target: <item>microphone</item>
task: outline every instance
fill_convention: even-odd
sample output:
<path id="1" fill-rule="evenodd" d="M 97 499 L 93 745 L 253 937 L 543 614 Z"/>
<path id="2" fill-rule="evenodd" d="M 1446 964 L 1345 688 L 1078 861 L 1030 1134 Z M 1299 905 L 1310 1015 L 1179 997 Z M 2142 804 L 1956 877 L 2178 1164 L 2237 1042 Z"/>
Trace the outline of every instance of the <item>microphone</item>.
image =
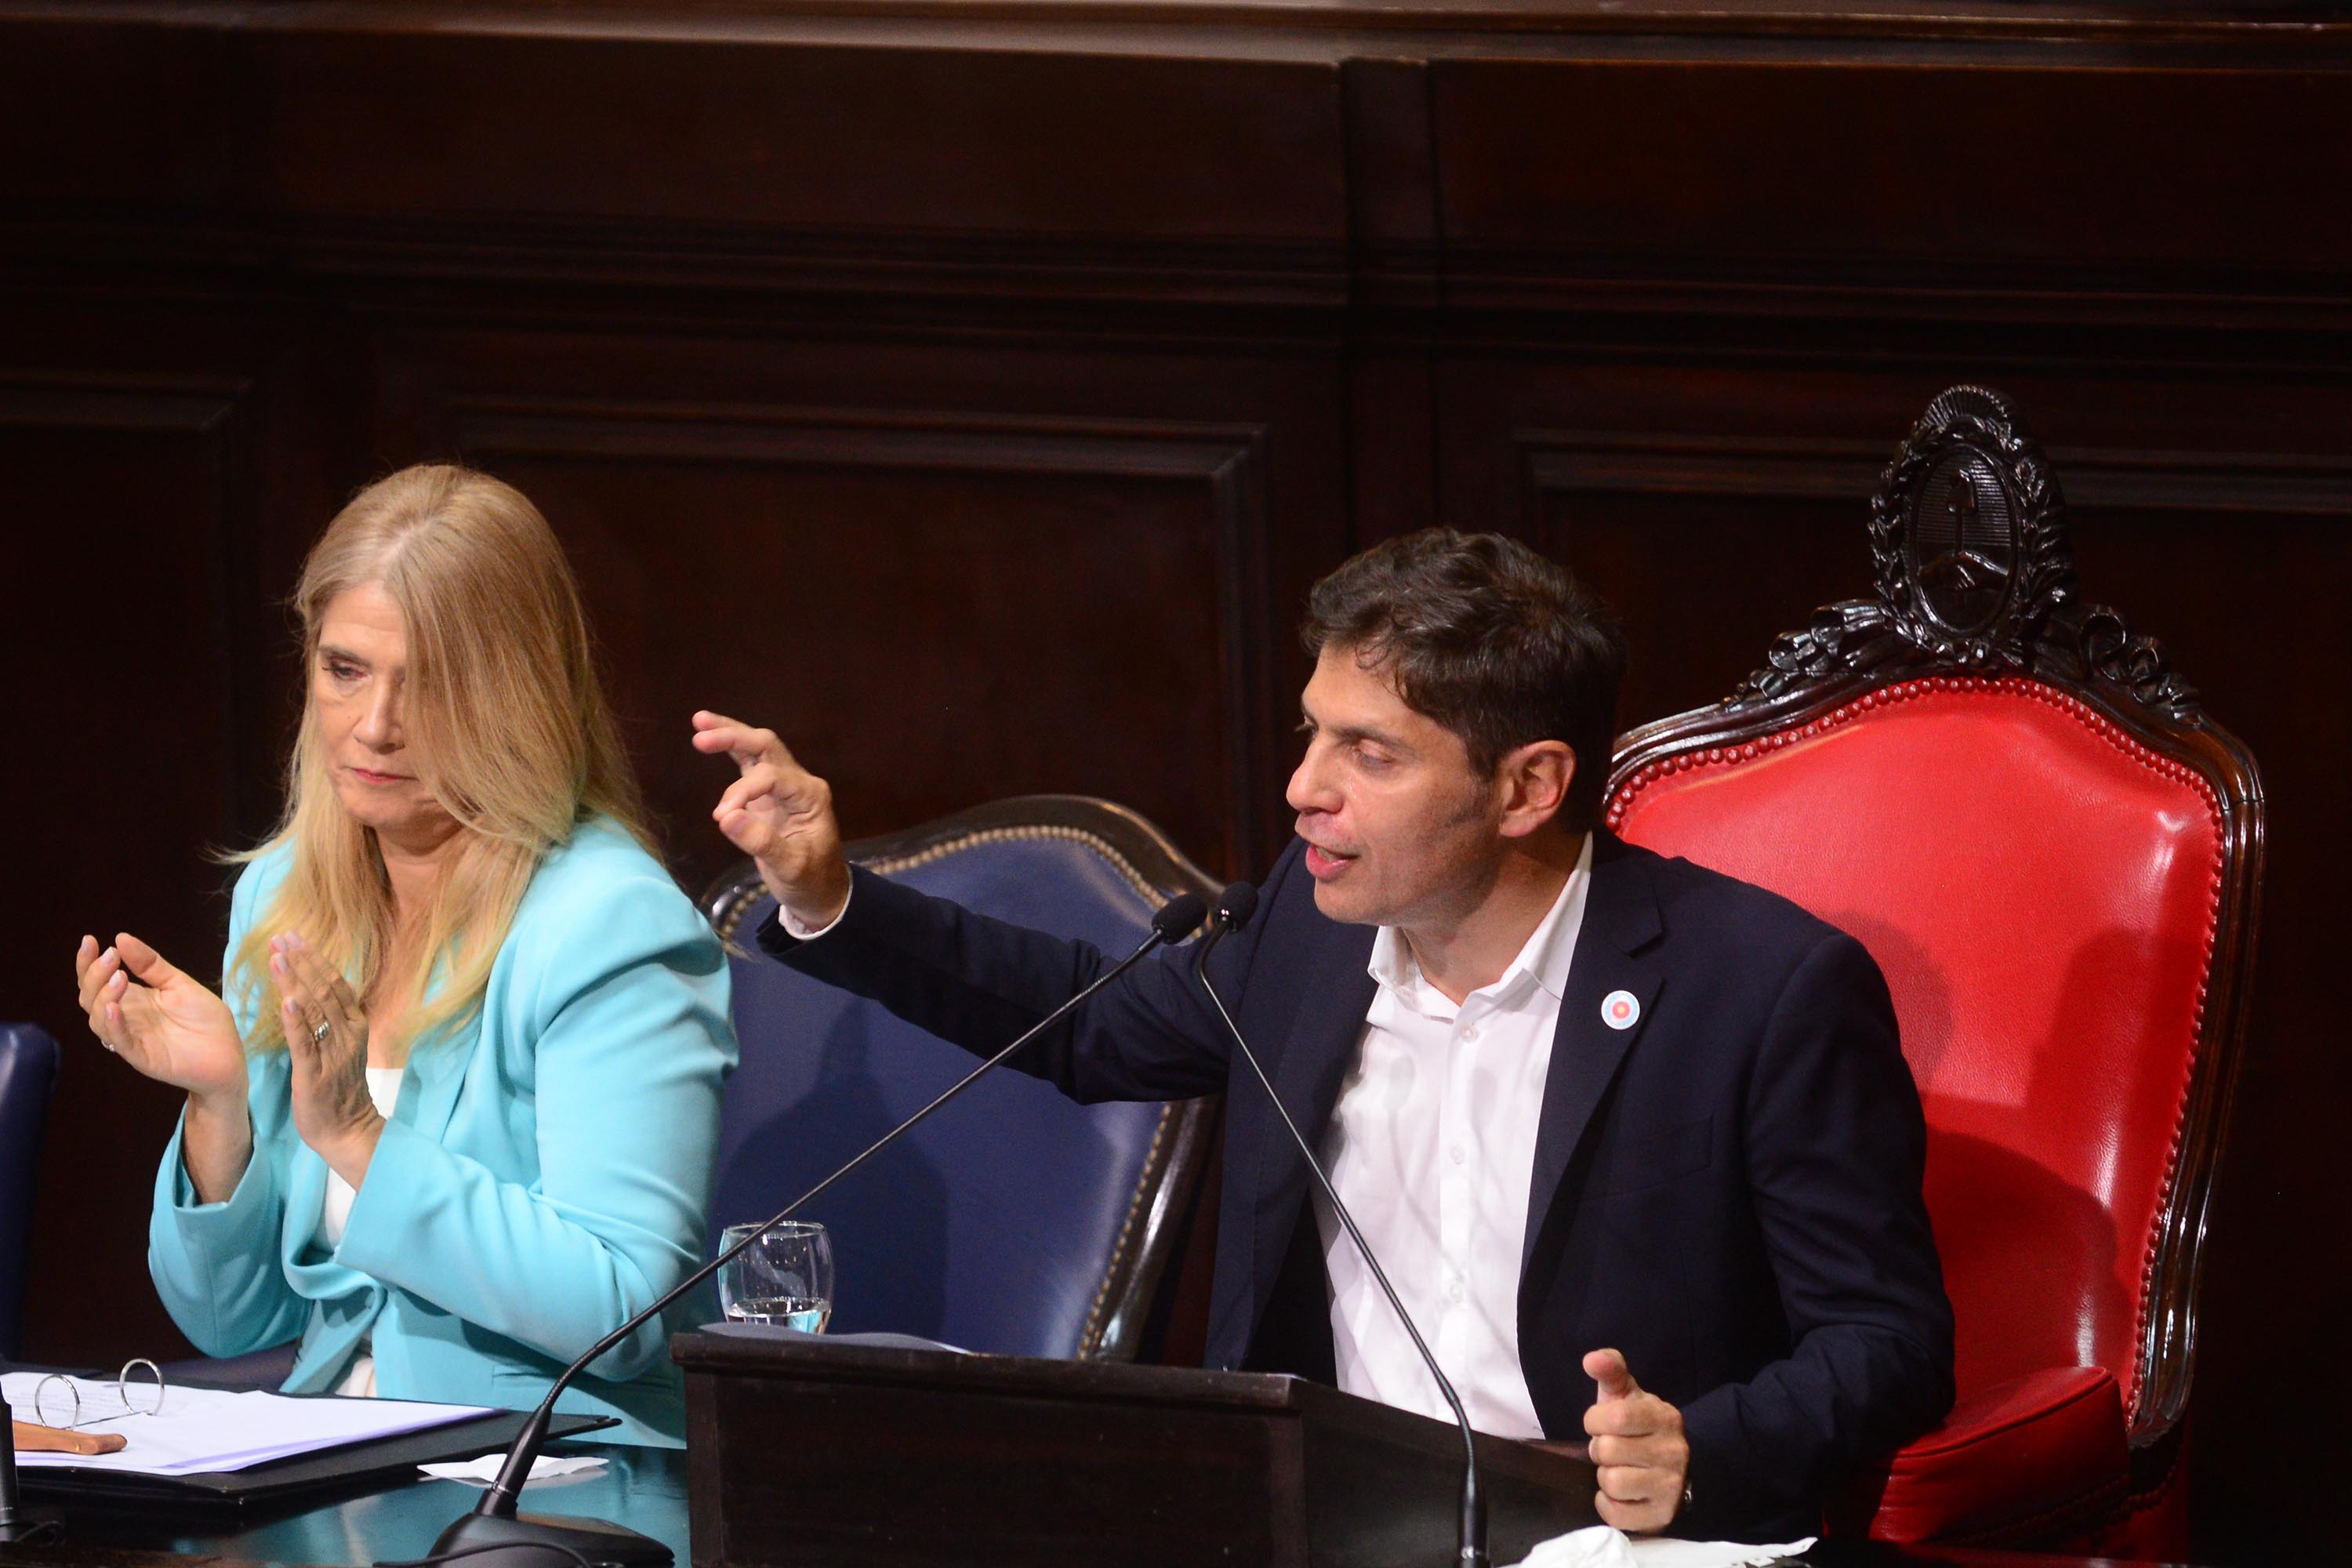
<path id="1" fill-rule="evenodd" d="M 13 1430 L 13 1412 L 5 1401 L 5 1394 L 0 1394 L 0 1426 L 7 1428 L 0 1436 L 0 1544 L 19 1541 L 23 1523 L 20 1518 L 20 1505 Z"/>
<path id="2" fill-rule="evenodd" d="M 1480 1483 L 1474 1431 L 1463 1405 L 1297 1123 L 1281 1102 L 1265 1070 L 1242 1034 L 1210 978 L 1207 964 L 1210 954 L 1224 937 L 1246 923 L 1258 903 L 1258 889 L 1245 882 L 1229 885 L 1220 895 L 1194 963 L 1201 984 L 1278 1116 L 1294 1139 L 1306 1163 L 1437 1384 L 1460 1429 L 1465 1446 L 1465 1468 L 1461 1489 L 1457 1558 L 1461 1568 L 1486 1568 L 1489 1562 L 1486 1500 Z"/>
<path id="3" fill-rule="evenodd" d="M 53 1543 L 62 1533 L 61 1522 L 54 1519 L 34 1519 L 22 1510 L 16 1458 L 13 1413 L 4 1395 L 0 1395 L 0 1544 Z"/>
<path id="4" fill-rule="evenodd" d="M 562 1519 L 517 1514 L 517 1498 L 544 1442 L 557 1398 L 588 1366 L 787 1218 L 936 1111 L 1160 946 L 1181 942 L 1202 923 L 1207 905 L 1199 896 L 1186 892 L 1154 911 L 1148 935 L 1131 952 L 1009 1044 L 764 1222 L 597 1342 L 560 1373 L 517 1436 L 496 1479 L 477 1506 L 445 1530 L 428 1555 L 411 1563 L 379 1563 L 375 1568 L 414 1568 L 461 1556 L 478 1568 L 583 1568 L 584 1564 L 660 1565 L 672 1561 L 670 1549 L 639 1532 L 606 1521 L 569 1516 Z"/>

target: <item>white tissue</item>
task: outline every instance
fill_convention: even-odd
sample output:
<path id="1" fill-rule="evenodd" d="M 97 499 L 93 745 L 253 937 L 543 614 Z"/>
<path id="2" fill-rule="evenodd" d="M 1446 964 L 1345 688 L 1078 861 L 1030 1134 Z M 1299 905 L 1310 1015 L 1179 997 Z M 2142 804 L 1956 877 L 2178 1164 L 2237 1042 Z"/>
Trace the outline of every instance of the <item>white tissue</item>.
<path id="1" fill-rule="evenodd" d="M 1517 1568 L 1636 1568 L 1632 1545 L 1626 1534 L 1607 1525 L 1594 1525 L 1539 1542 Z"/>
<path id="2" fill-rule="evenodd" d="M 1757 1568 L 1803 1553 L 1815 1543 L 1816 1537 L 1788 1543 L 1762 1545 L 1719 1542 L 1694 1542 L 1664 1537 L 1632 1539 L 1612 1526 L 1595 1525 L 1540 1542 L 1517 1568 Z"/>
<path id="3" fill-rule="evenodd" d="M 465 1481 L 486 1487 L 495 1481 L 507 1456 L 495 1453 L 468 1461 L 429 1464 L 418 1467 L 423 1473 L 432 1478 Z M 534 1480 L 583 1473 L 603 1467 L 606 1461 L 597 1457 L 559 1457 L 542 1456 L 534 1458 L 529 1479 Z"/>

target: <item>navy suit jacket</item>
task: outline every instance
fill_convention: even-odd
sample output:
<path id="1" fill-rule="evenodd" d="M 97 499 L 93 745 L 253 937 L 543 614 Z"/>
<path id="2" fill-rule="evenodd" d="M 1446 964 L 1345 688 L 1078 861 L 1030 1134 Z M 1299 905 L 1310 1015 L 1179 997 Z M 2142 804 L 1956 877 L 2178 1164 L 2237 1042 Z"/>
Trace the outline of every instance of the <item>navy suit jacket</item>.
<path id="1" fill-rule="evenodd" d="M 1618 1347 L 1642 1386 L 1680 1407 L 1692 1449 L 1693 1505 L 1673 1525 L 1677 1534 L 1785 1541 L 1817 1530 L 1823 1494 L 1860 1459 L 1896 1447 L 1939 1419 L 1951 1404 L 1952 1319 L 1921 1193 L 1925 1125 L 1883 976 L 1861 943 L 1776 894 L 1598 834 L 1585 913 L 1562 1001 L 1539 1124 L 1518 1295 L 1521 1365 L 1547 1436 L 1578 1441 L 1596 1389 L 1580 1365 L 1588 1350 Z M 1199 989 L 1189 949 L 1155 954 L 1013 1061 L 1082 1101 L 1227 1095 L 1223 1171 L 1207 1363 L 1334 1377 L 1326 1289 L 1305 1164 Z M 1095 949 L 979 916 L 860 871 L 846 915 L 823 939 L 797 943 L 772 918 L 759 941 L 793 968 L 876 1000 L 907 1020 L 975 1052 L 995 1051 L 1114 962 Z M 1323 917 L 1295 842 L 1267 879 L 1255 919 L 1213 954 L 1210 970 L 1287 1108 L 1318 1148 L 1376 991 L 1367 969 L 1375 931 Z M 1623 989 L 1640 1005 L 1633 1027 L 1607 1026 L 1601 1000 Z"/>

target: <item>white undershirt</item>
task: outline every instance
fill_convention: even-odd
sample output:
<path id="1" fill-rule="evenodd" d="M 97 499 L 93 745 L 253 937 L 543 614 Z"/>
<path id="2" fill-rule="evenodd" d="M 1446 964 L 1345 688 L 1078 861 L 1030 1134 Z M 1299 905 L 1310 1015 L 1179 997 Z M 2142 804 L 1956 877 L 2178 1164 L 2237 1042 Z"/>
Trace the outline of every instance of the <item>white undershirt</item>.
<path id="1" fill-rule="evenodd" d="M 357 1191 L 330 1168 L 316 1237 L 322 1247 L 331 1252 L 342 1238 Z M 370 1342 L 363 1340 L 352 1363 L 332 1393 L 339 1395 L 371 1397 L 376 1394 L 374 1369 Z M 365 1069 L 370 1097 L 378 1113 L 389 1120 L 397 1103 L 404 1078 L 404 1068 L 370 1068 Z"/>
<path id="2" fill-rule="evenodd" d="M 1367 1016 L 1357 1058 L 1338 1098 L 1322 1151 L 1330 1177 L 1478 1429 L 1509 1437 L 1543 1437 L 1518 1355 L 1517 1299 L 1537 1135 L 1559 1006 L 1584 912 L 1592 851 L 1589 837 L 1559 896 L 1502 976 L 1455 1005 L 1423 978 L 1408 942 L 1395 928 L 1380 929 L 1368 968 L 1380 987 Z M 1437 1385 L 1320 1192 L 1314 1198 L 1328 1285 L 1338 1384 L 1342 1390 L 1446 1421 L 1453 1419 Z"/>

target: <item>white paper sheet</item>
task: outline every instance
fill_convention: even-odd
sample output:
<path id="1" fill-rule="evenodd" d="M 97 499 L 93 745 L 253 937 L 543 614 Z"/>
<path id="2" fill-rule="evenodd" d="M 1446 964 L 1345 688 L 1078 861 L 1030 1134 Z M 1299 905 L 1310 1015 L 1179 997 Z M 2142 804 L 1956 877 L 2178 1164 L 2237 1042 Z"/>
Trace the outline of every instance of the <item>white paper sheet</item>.
<path id="1" fill-rule="evenodd" d="M 484 1408 L 373 1399 L 286 1396 L 268 1393 L 234 1393 L 177 1386 L 166 1388 L 157 1415 L 118 1415 L 81 1426 L 83 1431 L 121 1435 L 129 1442 L 125 1450 L 103 1456 L 19 1452 L 22 1468 L 63 1467 L 167 1476 L 236 1470 L 312 1451 L 451 1424 L 488 1413 Z M 19 1421 L 63 1420 L 70 1404 L 59 1382 L 52 1382 L 37 1414 L 35 1395 L 43 1374 L 14 1372 L 0 1378 L 0 1389 Z M 122 1407 L 112 1379 L 76 1380 L 83 1418 Z M 152 1398 L 147 1385 L 134 1384 L 132 1394 L 142 1408 Z"/>

